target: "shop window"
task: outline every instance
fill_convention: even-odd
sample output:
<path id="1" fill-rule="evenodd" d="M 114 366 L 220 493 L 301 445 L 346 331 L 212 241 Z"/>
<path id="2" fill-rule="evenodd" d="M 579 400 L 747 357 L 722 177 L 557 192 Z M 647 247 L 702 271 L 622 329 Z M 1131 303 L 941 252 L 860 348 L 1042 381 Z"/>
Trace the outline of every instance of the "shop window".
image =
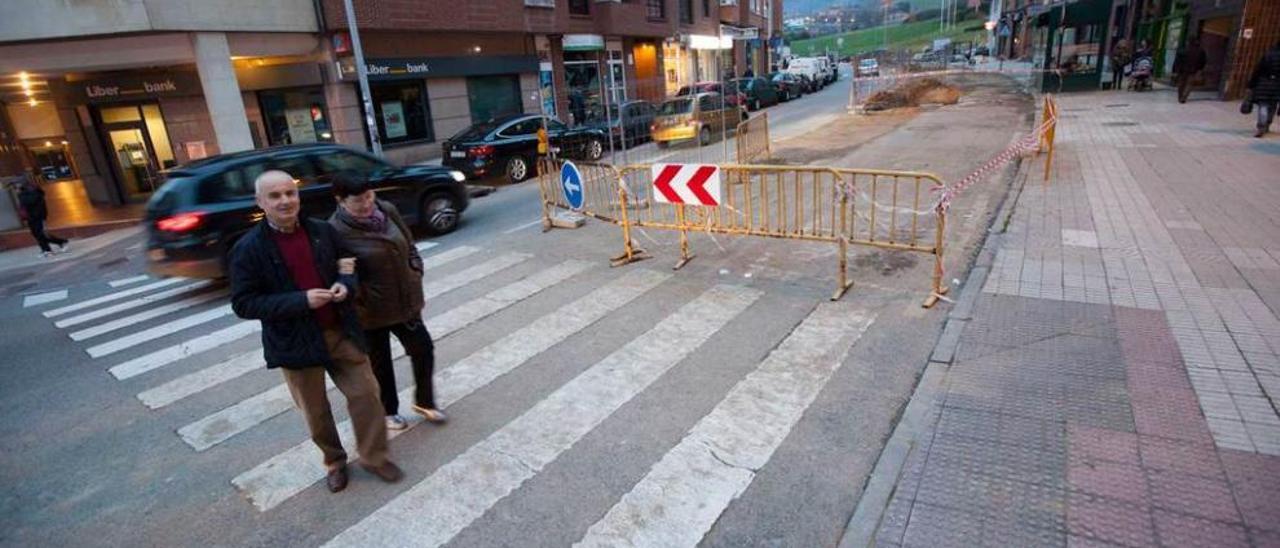
<path id="1" fill-rule="evenodd" d="M 651 19 L 665 19 L 665 6 L 666 0 L 646 0 L 647 16 Z"/>
<path id="2" fill-rule="evenodd" d="M 472 122 L 484 121 L 511 114 L 518 114 L 523 112 L 523 105 L 521 100 L 518 76 L 513 75 L 470 77 L 466 80 Z"/>
<path id="3" fill-rule="evenodd" d="M 333 135 L 327 115 L 323 92 L 319 87 L 295 90 L 259 91 L 258 96 L 267 134 L 269 145 L 295 144 L 317 142 L 333 142 Z"/>
<path id="4" fill-rule="evenodd" d="M 169 138 L 167 134 L 167 129 L 158 104 L 148 104 L 141 107 L 144 121 L 148 131 L 156 159 L 162 169 L 168 169 L 174 167 L 176 163 Z"/>
<path id="5" fill-rule="evenodd" d="M 423 81 L 370 84 L 370 89 L 373 100 L 376 121 L 380 137 L 384 144 L 408 143 L 433 140 L 427 96 Z"/>
<path id="6" fill-rule="evenodd" d="M 1091 25 L 1068 27 L 1062 35 L 1062 43 L 1059 57 L 1059 65 L 1066 75 L 1074 74 L 1095 73 L 1099 70 L 1100 55 L 1100 41 L 1102 30 L 1101 25 Z"/>
<path id="7" fill-rule="evenodd" d="M 590 0 L 569 0 L 569 10 L 572 15 L 589 15 L 590 13 L 589 8 Z"/>

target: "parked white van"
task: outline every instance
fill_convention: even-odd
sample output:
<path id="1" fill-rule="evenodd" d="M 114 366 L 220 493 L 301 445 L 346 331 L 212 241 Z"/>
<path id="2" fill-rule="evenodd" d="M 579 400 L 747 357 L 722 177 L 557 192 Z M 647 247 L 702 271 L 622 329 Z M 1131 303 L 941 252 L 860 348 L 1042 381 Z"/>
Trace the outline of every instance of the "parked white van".
<path id="1" fill-rule="evenodd" d="M 816 83 L 817 87 L 824 87 L 827 82 L 826 74 L 823 71 L 819 58 L 809 57 L 798 57 L 790 60 L 785 72 L 807 76 L 812 81 Z"/>

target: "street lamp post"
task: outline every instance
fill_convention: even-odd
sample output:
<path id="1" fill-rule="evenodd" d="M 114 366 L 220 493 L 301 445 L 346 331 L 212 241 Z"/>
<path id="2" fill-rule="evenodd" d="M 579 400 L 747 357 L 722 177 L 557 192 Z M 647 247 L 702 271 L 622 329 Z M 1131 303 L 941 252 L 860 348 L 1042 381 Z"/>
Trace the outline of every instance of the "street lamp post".
<path id="1" fill-rule="evenodd" d="M 345 12 L 354 55 L 358 78 L 366 120 L 366 125 L 373 154 L 382 156 L 382 147 L 378 136 L 375 115 L 368 82 L 368 72 L 357 27 L 352 0 L 344 0 Z"/>

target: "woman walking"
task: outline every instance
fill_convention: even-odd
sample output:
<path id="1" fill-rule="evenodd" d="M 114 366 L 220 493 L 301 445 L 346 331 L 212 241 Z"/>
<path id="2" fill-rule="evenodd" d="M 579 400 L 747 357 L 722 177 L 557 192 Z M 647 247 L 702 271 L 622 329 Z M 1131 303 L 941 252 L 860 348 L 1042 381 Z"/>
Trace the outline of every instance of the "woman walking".
<path id="1" fill-rule="evenodd" d="M 1280 42 L 1278 42 L 1260 59 L 1248 83 L 1250 98 L 1257 111 L 1257 120 L 1255 137 L 1261 138 L 1268 132 L 1276 114 L 1277 103 L 1280 103 Z"/>
<path id="2" fill-rule="evenodd" d="M 421 317 L 424 301 L 422 285 L 423 267 L 411 233 L 394 206 L 388 202 L 376 199 L 373 189 L 367 182 L 340 176 L 334 179 L 332 187 L 338 206 L 329 221 L 356 256 L 356 267 L 360 283 L 355 302 L 361 324 L 369 346 L 369 355 L 374 374 L 378 381 L 388 429 L 399 430 L 407 426 L 405 419 L 398 414 L 399 404 L 390 348 L 390 335 L 394 333 L 410 357 L 416 388 L 412 410 L 435 424 L 447 420 L 446 415 L 436 408 L 432 380 L 434 366 L 433 343 Z"/>

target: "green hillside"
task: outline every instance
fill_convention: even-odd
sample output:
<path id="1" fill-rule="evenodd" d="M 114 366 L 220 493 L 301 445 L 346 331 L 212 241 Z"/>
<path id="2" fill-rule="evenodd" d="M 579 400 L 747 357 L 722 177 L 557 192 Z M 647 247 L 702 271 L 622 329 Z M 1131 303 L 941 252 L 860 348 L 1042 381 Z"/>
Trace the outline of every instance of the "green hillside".
<path id="1" fill-rule="evenodd" d="M 887 27 L 888 50 L 917 49 L 932 43 L 933 39 L 950 37 L 953 41 L 972 40 L 986 40 L 986 31 L 965 32 L 966 27 L 981 26 L 982 22 L 978 20 L 961 21 L 956 27 L 945 32 L 939 31 L 939 20 L 933 20 L 895 25 Z M 885 27 L 875 27 L 851 32 L 795 41 L 791 43 L 792 54 L 803 56 L 824 52 L 830 50 L 840 56 L 867 53 L 885 46 Z M 843 38 L 843 44 L 838 46 L 838 38 Z"/>

